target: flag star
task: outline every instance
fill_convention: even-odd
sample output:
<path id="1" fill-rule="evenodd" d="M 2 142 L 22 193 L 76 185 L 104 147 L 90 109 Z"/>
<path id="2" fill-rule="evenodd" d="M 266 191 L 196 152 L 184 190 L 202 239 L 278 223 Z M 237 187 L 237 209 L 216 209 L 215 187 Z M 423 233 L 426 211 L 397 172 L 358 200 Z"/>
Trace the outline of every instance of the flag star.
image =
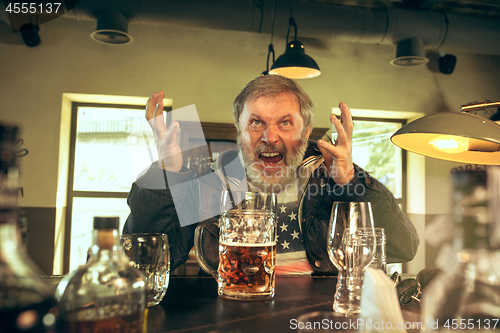
<path id="1" fill-rule="evenodd" d="M 296 237 L 298 239 L 299 234 L 295 229 L 294 232 L 291 234 L 294 240 Z"/>
<path id="2" fill-rule="evenodd" d="M 296 219 L 297 213 L 296 215 L 293 211 L 291 214 L 292 215 L 287 215 L 291 218 L 289 219 L 292 220 Z"/>
<path id="3" fill-rule="evenodd" d="M 289 249 L 289 246 L 290 242 L 289 244 L 286 240 L 281 244 L 283 247 L 283 249 Z"/>
<path id="4" fill-rule="evenodd" d="M 283 223 L 280 227 L 281 228 L 281 232 L 286 231 L 288 231 L 287 228 L 289 226 Z"/>
<path id="5" fill-rule="evenodd" d="M 276 237 L 276 241 L 278 241 L 280 235 L 277 235 Z"/>
<path id="6" fill-rule="evenodd" d="M 282 213 L 286 213 L 286 206 L 282 205 L 280 208 L 281 212 Z"/>

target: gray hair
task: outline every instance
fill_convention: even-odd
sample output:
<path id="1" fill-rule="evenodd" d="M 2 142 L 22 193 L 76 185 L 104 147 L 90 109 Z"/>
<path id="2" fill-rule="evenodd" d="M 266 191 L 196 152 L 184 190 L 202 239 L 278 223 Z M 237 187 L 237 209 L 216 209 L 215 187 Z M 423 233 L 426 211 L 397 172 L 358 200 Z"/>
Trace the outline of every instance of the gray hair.
<path id="1" fill-rule="evenodd" d="M 260 97 L 276 97 L 284 93 L 290 94 L 292 98 L 296 98 L 299 104 L 300 110 L 304 123 L 304 131 L 309 125 L 312 129 L 314 126 L 314 106 L 312 101 L 302 88 L 294 81 L 285 77 L 277 75 L 264 75 L 256 78 L 247 84 L 241 91 L 233 102 L 233 113 L 235 125 L 239 133 L 239 118 L 246 103 L 255 101 Z"/>

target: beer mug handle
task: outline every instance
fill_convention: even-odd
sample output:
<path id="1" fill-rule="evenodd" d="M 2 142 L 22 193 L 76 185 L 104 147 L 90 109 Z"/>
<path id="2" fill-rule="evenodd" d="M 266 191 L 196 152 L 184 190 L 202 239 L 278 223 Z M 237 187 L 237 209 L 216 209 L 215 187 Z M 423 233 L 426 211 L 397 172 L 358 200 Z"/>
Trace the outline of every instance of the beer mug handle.
<path id="1" fill-rule="evenodd" d="M 195 231 L 194 245 L 196 257 L 200 267 L 207 273 L 211 274 L 216 280 L 218 276 L 217 269 L 213 268 L 208 264 L 202 249 L 203 233 L 206 226 L 210 224 L 218 224 L 213 221 L 203 221 L 205 222 L 200 222 Z"/>

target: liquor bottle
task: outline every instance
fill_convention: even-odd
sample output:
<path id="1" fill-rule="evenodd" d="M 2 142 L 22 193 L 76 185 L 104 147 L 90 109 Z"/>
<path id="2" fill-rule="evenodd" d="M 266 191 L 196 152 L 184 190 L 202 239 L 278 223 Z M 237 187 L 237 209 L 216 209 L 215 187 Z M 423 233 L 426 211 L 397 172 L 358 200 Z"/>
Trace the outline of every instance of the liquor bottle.
<path id="1" fill-rule="evenodd" d="M 493 167 L 486 170 L 463 170 L 453 173 L 452 213 L 455 224 L 454 253 L 455 262 L 452 269 L 439 275 L 427 287 L 423 294 L 421 306 L 422 310 L 421 317 L 424 331 L 429 332 L 456 330 L 470 330 L 477 331 L 485 329 L 500 329 L 500 253 L 491 247 L 490 236 L 495 224 L 495 216 L 492 212 L 500 203 L 492 198 L 498 198 L 500 169 Z"/>
<path id="2" fill-rule="evenodd" d="M 59 284 L 56 291 L 56 298 L 59 302 L 59 307 L 61 312 L 63 332 L 78 333 L 82 332 L 103 333 L 107 332 L 132 333 L 143 332 L 144 317 L 146 304 L 147 288 L 143 274 L 136 268 L 130 265 L 130 261 L 125 255 L 120 243 L 119 232 L 119 217 L 94 217 L 93 226 L 93 243 L 87 263 L 64 277 Z"/>
<path id="3" fill-rule="evenodd" d="M 18 226 L 17 204 L 18 188 L 18 169 L 16 163 L 17 151 L 16 147 L 17 135 L 19 131 L 18 127 L 6 124 L 0 124 L 0 333 L 29 332 L 35 333 L 44 332 L 56 332 L 59 312 L 56 301 L 49 286 L 40 279 L 43 274 L 28 256 L 27 251 L 21 247 Z"/>

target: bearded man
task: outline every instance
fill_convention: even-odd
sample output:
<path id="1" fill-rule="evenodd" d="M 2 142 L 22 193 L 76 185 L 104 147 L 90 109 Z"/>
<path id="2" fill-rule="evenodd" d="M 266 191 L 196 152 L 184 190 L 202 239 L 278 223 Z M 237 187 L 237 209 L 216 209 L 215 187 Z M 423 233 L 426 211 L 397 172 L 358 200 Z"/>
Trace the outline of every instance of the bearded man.
<path id="1" fill-rule="evenodd" d="M 233 103 L 233 113 L 237 134 L 238 149 L 226 151 L 220 154 L 210 173 L 195 175 L 182 164 L 182 152 L 176 140 L 180 125 L 174 121 L 168 130 L 162 118 L 164 92 L 152 94 L 146 105 L 146 117 L 153 130 L 159 157 L 146 173 L 133 184 L 127 200 L 131 211 L 122 233 L 157 232 L 166 233 L 169 238 L 173 270 L 186 261 L 193 244 L 193 234 L 198 222 L 218 219 L 220 194 L 224 190 L 273 192 L 277 194 L 279 211 L 276 274 L 301 274 L 330 275 L 338 273 L 327 255 L 327 232 L 333 201 L 368 201 L 372 204 L 375 227 L 384 227 L 387 239 L 386 251 L 388 263 L 409 261 L 414 257 L 419 243 L 418 235 L 412 223 L 400 209 L 394 197 L 384 186 L 352 162 L 352 143 L 353 123 L 350 111 L 345 103 L 340 103 L 340 121 L 334 114 L 329 117 L 339 135 L 334 143 L 323 140 L 309 143 L 308 139 L 314 124 L 314 106 L 309 97 L 295 81 L 281 76 L 268 75 L 255 78 L 242 90 Z M 205 246 L 212 248 L 210 260 L 214 268 L 218 259 L 218 229 L 213 227 L 204 241 Z"/>

